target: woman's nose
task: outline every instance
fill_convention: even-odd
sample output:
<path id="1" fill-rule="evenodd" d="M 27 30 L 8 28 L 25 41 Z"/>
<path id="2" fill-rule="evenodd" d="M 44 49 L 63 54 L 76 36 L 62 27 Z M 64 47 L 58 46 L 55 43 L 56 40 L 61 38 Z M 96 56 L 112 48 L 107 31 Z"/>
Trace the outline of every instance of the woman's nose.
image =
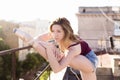
<path id="1" fill-rule="evenodd" d="M 53 33 L 54 38 L 55 37 L 58 36 L 57 33 Z"/>

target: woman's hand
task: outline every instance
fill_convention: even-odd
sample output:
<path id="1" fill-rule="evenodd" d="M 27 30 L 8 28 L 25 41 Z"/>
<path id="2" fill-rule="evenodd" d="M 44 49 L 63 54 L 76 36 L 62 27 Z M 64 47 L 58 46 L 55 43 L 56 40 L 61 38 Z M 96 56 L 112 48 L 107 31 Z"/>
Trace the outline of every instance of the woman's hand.
<path id="1" fill-rule="evenodd" d="M 46 46 L 47 51 L 48 50 L 52 50 L 52 53 L 49 53 L 52 55 L 53 53 L 54 57 L 58 60 L 56 61 L 60 61 L 64 56 L 64 53 L 60 52 L 60 49 L 53 45 L 54 44 L 50 44 Z"/>
<path id="2" fill-rule="evenodd" d="M 53 53 L 57 60 L 58 61 L 59 61 L 65 56 L 63 52 L 62 54 L 59 50 L 56 49 L 54 53 Z"/>
<path id="3" fill-rule="evenodd" d="M 64 57 L 64 53 L 61 53 L 59 49 L 60 48 L 58 48 L 54 45 L 52 43 L 46 42 L 41 42 L 40 40 L 40 44 L 47 50 L 47 54 L 50 56 L 54 55 L 53 56 L 58 60 L 56 61 L 59 61 Z M 49 53 L 50 52 L 52 53 Z"/>

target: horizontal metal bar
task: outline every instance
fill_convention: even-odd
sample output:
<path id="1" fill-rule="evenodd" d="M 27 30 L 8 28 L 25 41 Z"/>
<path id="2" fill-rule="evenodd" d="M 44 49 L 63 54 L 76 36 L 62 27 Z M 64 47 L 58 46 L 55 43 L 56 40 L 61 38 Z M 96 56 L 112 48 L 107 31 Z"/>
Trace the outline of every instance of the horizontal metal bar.
<path id="1" fill-rule="evenodd" d="M 18 48 L 14 48 L 6 50 L 0 51 L 0 55 L 3 55 L 14 52 L 21 50 L 32 48 L 32 46 L 26 46 L 24 47 Z"/>

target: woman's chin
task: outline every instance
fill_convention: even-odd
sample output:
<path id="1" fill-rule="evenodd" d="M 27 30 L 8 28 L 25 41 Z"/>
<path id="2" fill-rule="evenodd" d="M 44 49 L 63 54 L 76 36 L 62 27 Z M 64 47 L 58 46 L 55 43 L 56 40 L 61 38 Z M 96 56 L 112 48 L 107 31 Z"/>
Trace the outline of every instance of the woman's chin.
<path id="1" fill-rule="evenodd" d="M 58 40 L 54 40 L 58 43 L 61 41 Z"/>

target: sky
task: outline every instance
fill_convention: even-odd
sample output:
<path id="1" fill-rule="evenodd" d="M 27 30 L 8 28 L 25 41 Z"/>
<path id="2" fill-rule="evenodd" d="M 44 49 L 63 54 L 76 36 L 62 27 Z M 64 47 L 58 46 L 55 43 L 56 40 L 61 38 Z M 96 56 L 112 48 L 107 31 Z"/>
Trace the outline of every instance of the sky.
<path id="1" fill-rule="evenodd" d="M 120 0 L 0 0 L 0 19 L 9 21 L 22 22 L 26 21 L 30 21 L 38 19 L 50 20 L 51 21 L 59 17 L 65 17 L 69 19 L 71 23 L 72 26 L 77 26 L 77 18 L 75 14 L 78 13 L 78 8 L 81 6 L 93 6 L 97 7 L 104 6 L 119 6 L 120 4 Z"/>

